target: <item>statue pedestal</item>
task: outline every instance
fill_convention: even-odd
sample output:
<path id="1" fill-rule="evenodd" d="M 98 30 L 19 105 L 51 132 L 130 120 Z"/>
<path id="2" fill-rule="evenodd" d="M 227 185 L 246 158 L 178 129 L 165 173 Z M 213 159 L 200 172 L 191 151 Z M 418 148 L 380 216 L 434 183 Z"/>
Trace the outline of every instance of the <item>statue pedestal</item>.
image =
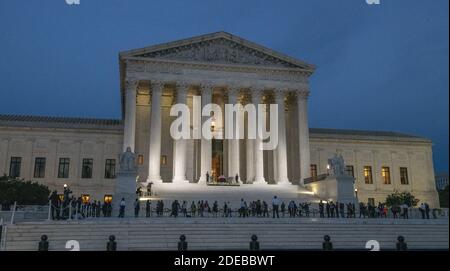
<path id="1" fill-rule="evenodd" d="M 123 197 L 125 201 L 125 217 L 134 217 L 134 203 L 137 197 L 136 194 L 137 185 L 136 182 L 137 175 L 137 171 L 119 171 L 116 176 L 116 181 L 115 192 L 113 198 L 113 216 L 117 217 L 119 214 L 120 204 Z"/>
<path id="2" fill-rule="evenodd" d="M 347 203 L 351 202 L 356 204 L 356 199 L 354 189 L 354 178 L 350 176 L 346 175 L 341 175 L 337 176 L 333 175 L 330 175 L 325 178 L 320 180 L 305 183 L 306 187 L 310 189 L 319 197 L 324 200 L 330 201 Z"/>

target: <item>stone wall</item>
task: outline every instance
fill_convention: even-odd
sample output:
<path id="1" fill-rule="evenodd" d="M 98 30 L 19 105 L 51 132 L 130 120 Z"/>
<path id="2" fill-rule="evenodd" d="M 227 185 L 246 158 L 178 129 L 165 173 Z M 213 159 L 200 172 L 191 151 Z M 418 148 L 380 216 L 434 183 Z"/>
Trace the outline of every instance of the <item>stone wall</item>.
<path id="1" fill-rule="evenodd" d="M 385 201 L 386 196 L 396 191 L 402 192 L 405 191 L 410 192 L 423 202 L 427 202 L 432 206 L 438 206 L 438 197 L 434 182 L 434 173 L 432 157 L 432 146 L 431 142 L 425 140 L 391 139 L 382 139 L 375 137 L 363 139 L 323 138 L 324 137 L 317 138 L 313 133 L 311 136 L 311 164 L 317 165 L 318 174 L 327 173 L 327 159 L 331 157 L 337 152 L 343 155 L 346 165 L 352 165 L 354 168 L 354 173 L 356 180 L 356 185 L 359 200 L 367 202 L 368 198 L 373 198 L 376 203 Z M 372 166 L 373 184 L 366 184 L 364 175 L 364 166 Z M 407 167 L 409 184 L 401 184 L 400 177 L 400 167 Z M 381 171 L 382 167 L 389 167 L 391 184 L 384 184 Z"/>

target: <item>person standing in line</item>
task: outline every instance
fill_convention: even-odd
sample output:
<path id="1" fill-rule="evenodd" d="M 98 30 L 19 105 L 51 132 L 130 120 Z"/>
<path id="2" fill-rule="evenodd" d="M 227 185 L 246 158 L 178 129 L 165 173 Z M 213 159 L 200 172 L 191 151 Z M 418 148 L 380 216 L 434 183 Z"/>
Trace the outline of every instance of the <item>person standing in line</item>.
<path id="1" fill-rule="evenodd" d="M 278 219 L 279 217 L 279 212 L 278 207 L 279 209 L 279 200 L 276 195 L 275 197 L 274 195 L 272 202 L 273 218 L 275 218 L 275 213 Z"/>
<path id="2" fill-rule="evenodd" d="M 282 217 L 284 218 L 285 214 L 285 205 L 284 200 L 281 204 L 280 208 L 281 208 Z"/>
<path id="3" fill-rule="evenodd" d="M 331 207 L 329 202 L 326 202 L 326 208 L 327 218 L 330 218 L 330 209 Z"/>
<path id="4" fill-rule="evenodd" d="M 119 218 L 124 218 L 125 213 L 125 209 L 126 205 L 125 200 L 126 199 L 122 198 L 119 206 L 120 207 L 119 212 Z"/>
<path id="5" fill-rule="evenodd" d="M 430 219 L 430 208 L 428 204 L 429 203 L 427 203 L 425 202 L 424 206 L 425 204 L 425 208 L 426 218 L 429 219 Z"/>
<path id="6" fill-rule="evenodd" d="M 421 203 L 419 207 L 419 212 L 420 210 L 421 214 L 422 219 L 425 219 L 425 204 L 423 203 Z"/>
<path id="7" fill-rule="evenodd" d="M 151 213 L 151 202 L 152 201 L 148 200 L 146 202 L 146 217 L 150 217 Z"/>
<path id="8" fill-rule="evenodd" d="M 320 200 L 319 205 L 319 212 L 320 218 L 324 218 L 324 205 L 322 201 L 323 200 Z"/>
<path id="9" fill-rule="evenodd" d="M 187 217 L 187 202 L 185 201 L 183 201 L 181 208 L 182 214 L 183 212 L 184 217 Z"/>
<path id="10" fill-rule="evenodd" d="M 136 219 L 139 215 L 140 209 L 140 204 L 139 199 L 136 199 L 134 204 L 135 214 Z"/>
<path id="11" fill-rule="evenodd" d="M 336 218 L 339 218 L 339 203 L 337 200 L 335 204 Z"/>

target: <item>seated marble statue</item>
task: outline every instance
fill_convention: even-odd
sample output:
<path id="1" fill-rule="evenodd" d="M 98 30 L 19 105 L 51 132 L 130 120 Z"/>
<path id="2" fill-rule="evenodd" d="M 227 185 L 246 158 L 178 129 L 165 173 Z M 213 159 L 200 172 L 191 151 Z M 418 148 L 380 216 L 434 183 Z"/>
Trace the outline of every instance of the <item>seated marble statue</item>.
<path id="1" fill-rule="evenodd" d="M 132 152 L 130 147 L 127 147 L 126 151 L 121 154 L 119 158 L 120 170 L 123 171 L 135 171 L 136 169 L 136 155 Z"/>
<path id="2" fill-rule="evenodd" d="M 330 165 L 331 173 L 332 175 L 339 176 L 345 175 L 345 163 L 342 155 L 335 154 L 331 159 L 328 159 L 328 164 Z"/>

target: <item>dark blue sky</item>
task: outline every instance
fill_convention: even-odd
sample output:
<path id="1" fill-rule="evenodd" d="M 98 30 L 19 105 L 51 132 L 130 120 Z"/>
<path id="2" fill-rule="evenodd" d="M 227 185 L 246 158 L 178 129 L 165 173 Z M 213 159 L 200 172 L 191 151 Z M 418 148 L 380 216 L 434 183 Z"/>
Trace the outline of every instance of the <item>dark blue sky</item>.
<path id="1" fill-rule="evenodd" d="M 79 6 L 67 6 L 64 0 L 0 0 L 0 113 L 120 118 L 118 56 L 121 51 L 223 30 L 289 55 L 317 65 L 317 71 L 311 80 L 310 126 L 317 127 L 390 130 L 415 134 L 433 139 L 434 145 L 434 159 L 436 172 L 448 171 L 449 114 L 449 35 L 448 0 L 381 0 L 381 5 L 367 5 L 364 0 L 299 0 L 287 1 L 239 0 L 184 0 L 176 1 L 134 0 L 82 0 Z"/>

